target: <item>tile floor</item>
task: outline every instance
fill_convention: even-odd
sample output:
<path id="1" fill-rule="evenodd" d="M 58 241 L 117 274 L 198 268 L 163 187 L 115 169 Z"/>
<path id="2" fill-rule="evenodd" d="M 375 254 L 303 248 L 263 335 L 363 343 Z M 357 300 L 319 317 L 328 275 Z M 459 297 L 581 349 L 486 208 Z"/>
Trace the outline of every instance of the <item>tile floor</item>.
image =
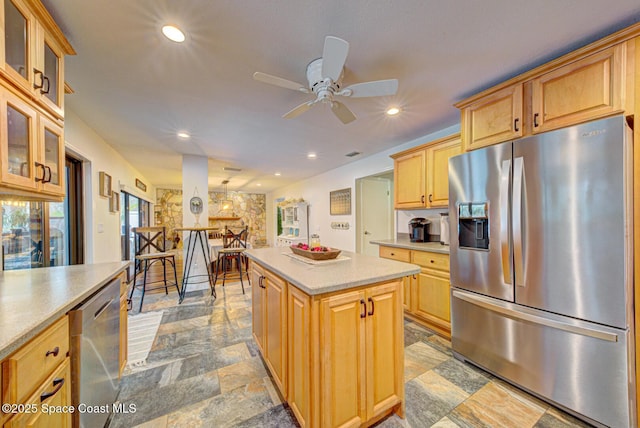
<path id="1" fill-rule="evenodd" d="M 190 291 L 181 306 L 177 304 L 177 293 L 146 295 L 143 311 L 164 310 L 163 320 L 146 365 L 126 370 L 118 400 L 126 405 L 135 404 L 136 413 L 113 415 L 108 426 L 112 428 L 137 426 L 147 428 L 184 427 L 289 427 L 298 426 L 292 413 L 279 396 L 251 337 L 251 309 L 250 288 L 244 296 L 238 283 L 228 283 L 224 288 L 217 286 L 218 300 L 211 298 L 208 290 Z M 589 426 L 479 369 L 453 359 L 449 342 L 408 320 L 405 327 L 406 420 L 393 415 L 379 423 L 377 427 L 547 427 L 552 428 Z"/>

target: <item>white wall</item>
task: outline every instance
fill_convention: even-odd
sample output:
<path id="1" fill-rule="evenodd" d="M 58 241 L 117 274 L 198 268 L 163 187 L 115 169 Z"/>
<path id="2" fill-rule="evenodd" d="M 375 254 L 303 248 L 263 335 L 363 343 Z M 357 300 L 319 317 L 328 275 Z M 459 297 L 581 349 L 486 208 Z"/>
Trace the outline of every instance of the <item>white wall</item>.
<path id="1" fill-rule="evenodd" d="M 364 177 L 393 169 L 393 159 L 389 155 L 459 132 L 459 125 L 455 125 L 439 131 L 373 155 L 305 180 L 280 188 L 267 195 L 267 229 L 268 243 L 272 245 L 275 241 L 276 208 L 274 203 L 275 199 L 282 197 L 286 199 L 302 197 L 309 205 L 309 234 L 316 233 L 320 235 L 321 242 L 325 245 L 349 251 L 355 251 L 356 247 L 355 220 L 355 185 L 356 179 Z M 352 214 L 347 216 L 329 216 L 329 191 L 351 187 L 352 191 Z M 331 229 L 330 222 L 349 222 L 350 226 L 348 230 Z"/>
<path id="2" fill-rule="evenodd" d="M 93 263 L 117 261 L 121 259 L 120 232 L 120 212 L 109 213 L 109 200 L 99 195 L 98 189 L 99 183 L 99 172 L 104 171 L 112 177 L 112 190 L 119 192 L 124 190 L 150 202 L 155 202 L 155 187 L 79 117 L 68 107 L 65 111 L 65 145 L 67 151 L 80 157 L 83 161 L 85 181 L 84 195 L 85 207 L 85 263 Z M 140 179 L 147 187 L 146 193 L 134 186 L 136 178 Z"/>

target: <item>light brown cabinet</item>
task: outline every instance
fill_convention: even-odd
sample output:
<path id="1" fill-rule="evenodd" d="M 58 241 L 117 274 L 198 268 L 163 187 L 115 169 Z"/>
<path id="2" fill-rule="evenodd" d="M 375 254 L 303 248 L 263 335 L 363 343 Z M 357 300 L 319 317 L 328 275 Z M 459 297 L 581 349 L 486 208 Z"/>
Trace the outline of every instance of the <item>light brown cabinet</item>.
<path id="1" fill-rule="evenodd" d="M 627 53 L 629 42 L 622 42 L 606 48 L 592 49 L 580 57 L 572 53 L 570 58 L 553 62 L 526 73 L 456 104 L 461 111 L 462 148 L 467 151 L 541 132 L 552 130 L 623 112 L 628 90 L 633 84 L 629 70 L 634 59 L 633 55 Z"/>
<path id="2" fill-rule="evenodd" d="M 46 10 L 39 0 L 4 0 L 0 6 L 0 193 L 23 199 L 51 201 L 62 201 L 65 193 L 63 120 L 64 114 L 64 55 L 75 53 Z"/>
<path id="3" fill-rule="evenodd" d="M 12 415 L 2 412 L 0 416 L 0 421 L 6 421 L 4 427 L 48 426 L 71 427 L 71 413 L 57 413 L 48 415 L 41 412 L 43 404 L 52 405 L 71 405 L 71 386 L 69 353 L 69 326 L 68 317 L 64 316 L 2 362 L 2 394 L 3 403 L 26 405 L 30 412 L 16 412 Z"/>
<path id="4" fill-rule="evenodd" d="M 253 333 L 272 376 L 283 397 L 287 397 L 287 284 L 284 280 L 256 264 L 252 262 L 252 288 L 253 329 Z"/>
<path id="5" fill-rule="evenodd" d="M 342 293 L 323 299 L 321 303 L 321 329 L 320 348 L 323 354 L 321 370 L 322 394 L 322 406 L 329 411 L 324 412 L 324 425 L 333 427 L 358 426 L 382 414 L 392 406 L 401 403 L 404 392 L 395 374 L 400 366 L 397 349 L 403 345 L 402 328 L 398 328 L 397 323 L 401 309 L 399 296 L 400 290 L 400 282 L 394 282 L 371 287 L 365 290 Z"/>
<path id="6" fill-rule="evenodd" d="M 531 100 L 532 104 L 532 132 L 537 133 L 559 128 L 605 116 L 622 111 L 623 85 L 625 79 L 624 68 L 622 67 L 625 45 L 621 44 L 610 48 L 552 71 L 532 80 Z"/>
<path id="7" fill-rule="evenodd" d="M 394 159 L 394 208 L 399 209 L 412 209 L 444 207 L 448 206 L 448 161 L 450 157 L 461 153 L 461 142 L 459 134 L 455 134 L 390 156 Z"/>
<path id="8" fill-rule="evenodd" d="M 128 297 L 126 277 L 123 271 L 120 275 L 121 284 L 120 291 L 120 313 L 119 352 L 119 377 L 121 378 L 126 367 L 128 352 L 128 302 L 127 295 Z"/>
<path id="9" fill-rule="evenodd" d="M 405 315 L 427 327 L 446 337 L 450 338 L 450 292 L 449 259 L 448 254 L 405 249 L 392 247 L 380 246 L 379 257 L 408 262 L 421 266 L 421 272 L 406 279 L 404 305 Z"/>
<path id="10" fill-rule="evenodd" d="M 295 287 L 289 286 L 288 291 L 287 311 L 288 315 L 288 349 L 287 353 L 288 373 L 288 402 L 301 427 L 309 427 L 312 419 L 311 362 L 312 329 L 311 324 L 311 297 Z"/>
<path id="11" fill-rule="evenodd" d="M 0 73 L 5 79 L 54 116 L 61 119 L 64 117 L 64 55 L 75 54 L 73 49 L 39 0 L 4 0 L 0 8 L 0 22 L 5 23 L 1 28 L 5 36 L 0 39 L 0 52 L 2 56 L 0 63 Z"/>
<path id="12" fill-rule="evenodd" d="M 495 92 L 467 106 L 462 110 L 461 123 L 462 138 L 466 151 L 521 137 L 523 133 L 523 83 L 518 83 Z"/>

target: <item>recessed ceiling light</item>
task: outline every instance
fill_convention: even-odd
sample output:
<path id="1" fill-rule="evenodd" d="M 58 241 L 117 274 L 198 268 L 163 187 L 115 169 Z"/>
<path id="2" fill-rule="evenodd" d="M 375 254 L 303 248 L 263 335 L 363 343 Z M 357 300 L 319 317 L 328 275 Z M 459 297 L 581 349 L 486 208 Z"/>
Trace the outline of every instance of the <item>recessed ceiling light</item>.
<path id="1" fill-rule="evenodd" d="M 310 159 L 315 159 L 317 157 L 316 153 L 312 153 L 314 152 L 310 153 L 306 156 Z"/>
<path id="2" fill-rule="evenodd" d="M 396 115 L 400 112 L 400 109 L 397 107 L 390 107 L 386 112 L 386 114 L 391 116 Z"/>
<path id="3" fill-rule="evenodd" d="M 261 186 L 261 183 L 257 183 L 257 186 Z"/>
<path id="4" fill-rule="evenodd" d="M 180 139 L 188 139 L 190 138 L 190 134 L 186 132 L 182 131 L 180 132 L 178 132 L 177 135 Z"/>
<path id="5" fill-rule="evenodd" d="M 275 174 L 273 175 L 277 176 L 281 176 L 281 173 L 279 172 L 275 172 Z"/>
<path id="6" fill-rule="evenodd" d="M 180 29 L 175 26 L 171 25 L 166 25 L 162 27 L 162 33 L 169 39 L 175 42 L 180 43 L 185 41 L 185 35 Z"/>

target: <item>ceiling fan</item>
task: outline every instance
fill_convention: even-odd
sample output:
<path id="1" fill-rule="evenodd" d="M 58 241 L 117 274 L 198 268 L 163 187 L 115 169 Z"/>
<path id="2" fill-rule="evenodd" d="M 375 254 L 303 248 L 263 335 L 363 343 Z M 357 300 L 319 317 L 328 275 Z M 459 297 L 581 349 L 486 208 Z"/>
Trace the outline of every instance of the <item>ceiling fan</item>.
<path id="1" fill-rule="evenodd" d="M 334 115 L 345 124 L 352 122 L 356 117 L 352 111 L 343 103 L 334 98 L 340 96 L 355 98 L 393 95 L 397 92 L 398 80 L 393 79 L 365 82 L 343 87 L 342 82 L 344 67 L 349 48 L 349 42 L 333 36 L 326 36 L 322 57 L 315 60 L 308 64 L 306 71 L 308 86 L 282 78 L 259 72 L 252 74 L 255 80 L 308 94 L 313 93 L 316 98 L 301 104 L 285 114 L 283 118 L 291 119 L 305 112 L 318 103 L 329 104 Z"/>

